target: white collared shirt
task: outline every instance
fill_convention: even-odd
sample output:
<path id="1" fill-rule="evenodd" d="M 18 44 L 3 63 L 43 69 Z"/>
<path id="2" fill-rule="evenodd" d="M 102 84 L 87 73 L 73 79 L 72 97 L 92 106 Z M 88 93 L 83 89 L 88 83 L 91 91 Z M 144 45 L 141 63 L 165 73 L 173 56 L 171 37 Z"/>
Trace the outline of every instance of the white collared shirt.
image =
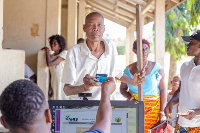
<path id="1" fill-rule="evenodd" d="M 104 39 L 100 40 L 103 41 L 105 45 L 105 52 L 101 55 L 99 59 L 92 55 L 86 43 L 86 41 L 84 41 L 84 43 L 80 45 L 75 45 L 68 51 L 66 59 L 62 78 L 62 82 L 66 84 L 74 85 L 75 86 L 82 85 L 83 83 L 83 79 L 87 73 L 91 76 L 95 76 L 97 74 L 108 74 L 109 77 L 114 77 L 121 78 L 123 74 L 123 71 L 117 68 L 116 62 L 118 56 L 116 47 L 112 44 L 110 43 L 108 44 Z M 91 91 L 88 93 L 92 93 L 92 98 L 88 98 L 88 99 L 95 100 L 100 100 L 100 91 L 101 91 L 100 87 L 93 87 Z M 71 99 L 75 100 L 76 99 L 80 99 L 77 95 L 73 95 L 72 97 L 71 95 Z"/>
<path id="2" fill-rule="evenodd" d="M 181 85 L 179 101 L 179 111 L 182 113 L 184 113 L 191 109 L 200 109 L 200 65 L 196 66 L 194 63 L 194 59 L 193 59 L 189 62 L 185 62 L 181 67 L 180 73 L 181 79 Z M 185 118 L 180 116 L 178 122 L 180 126 L 185 127 L 200 127 L 200 115 L 198 115 L 191 120 L 185 119 Z"/>

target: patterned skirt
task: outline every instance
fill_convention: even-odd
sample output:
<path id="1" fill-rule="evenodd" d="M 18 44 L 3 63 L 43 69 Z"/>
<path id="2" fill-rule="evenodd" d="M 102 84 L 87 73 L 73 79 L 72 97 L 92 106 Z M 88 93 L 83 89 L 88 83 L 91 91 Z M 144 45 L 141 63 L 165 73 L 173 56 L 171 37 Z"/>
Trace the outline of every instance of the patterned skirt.
<path id="1" fill-rule="evenodd" d="M 144 108 L 145 108 L 144 115 L 144 123 L 145 133 L 148 133 L 149 130 L 155 126 L 156 126 L 159 121 L 160 104 L 160 94 L 159 94 L 155 96 L 151 96 L 145 95 L 143 96 Z M 138 94 L 133 93 L 131 94 L 134 99 L 138 100 Z"/>
<path id="2" fill-rule="evenodd" d="M 175 133 L 200 133 L 200 127 L 182 127 L 178 124 L 175 129 Z"/>

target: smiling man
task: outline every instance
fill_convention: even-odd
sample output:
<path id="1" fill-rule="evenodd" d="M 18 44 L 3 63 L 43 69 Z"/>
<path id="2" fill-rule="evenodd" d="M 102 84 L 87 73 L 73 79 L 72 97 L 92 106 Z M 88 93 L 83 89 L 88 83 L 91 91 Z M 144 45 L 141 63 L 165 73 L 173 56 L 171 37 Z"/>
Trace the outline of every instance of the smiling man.
<path id="1" fill-rule="evenodd" d="M 174 105 L 179 103 L 179 113 L 180 113 L 179 117 L 178 124 L 176 127 L 176 132 L 199 132 L 200 130 L 200 102 L 199 104 L 200 98 L 200 48 L 200 31 L 199 29 L 196 33 L 190 36 L 184 36 L 182 37 L 184 41 L 189 42 L 187 45 L 187 55 L 190 56 L 194 56 L 194 58 L 189 62 L 185 62 L 181 67 L 180 72 L 181 80 L 181 84 L 179 88 L 174 94 L 174 95 L 170 101 L 167 105 L 165 109 L 165 113 L 168 117 L 172 110 L 173 106 Z"/>

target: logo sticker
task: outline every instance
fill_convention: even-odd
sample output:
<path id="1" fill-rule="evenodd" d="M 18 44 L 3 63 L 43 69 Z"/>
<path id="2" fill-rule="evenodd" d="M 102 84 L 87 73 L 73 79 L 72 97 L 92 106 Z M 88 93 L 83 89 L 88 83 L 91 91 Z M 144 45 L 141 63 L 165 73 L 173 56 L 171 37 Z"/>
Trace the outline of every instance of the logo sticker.
<path id="1" fill-rule="evenodd" d="M 72 122 L 76 121 L 74 122 L 78 121 L 78 118 L 71 118 L 69 114 L 68 116 L 65 117 L 65 119 L 71 122 L 74 121 Z"/>

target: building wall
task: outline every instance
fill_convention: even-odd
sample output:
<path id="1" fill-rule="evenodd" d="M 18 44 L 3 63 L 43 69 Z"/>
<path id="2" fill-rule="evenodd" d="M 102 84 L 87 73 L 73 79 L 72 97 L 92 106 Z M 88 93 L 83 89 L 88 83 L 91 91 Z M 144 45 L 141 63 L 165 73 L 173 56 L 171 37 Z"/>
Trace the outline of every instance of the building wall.
<path id="1" fill-rule="evenodd" d="M 45 29 L 46 7 L 46 0 L 14 0 L 16 1 L 10 0 L 4 0 L 4 17 L 3 21 L 4 33 L 3 48 L 7 48 L 25 50 L 26 63 L 32 68 L 34 72 L 36 72 L 37 60 L 37 51 L 41 49 L 41 48 L 45 46 Z M 31 28 L 33 28 L 33 31 L 31 31 Z"/>
<path id="2" fill-rule="evenodd" d="M 12 82 L 19 79 L 23 79 L 24 77 L 24 67 L 25 55 L 24 51 L 20 50 L 12 50 L 8 49 L 10 50 L 1 50 L 0 53 L 0 59 L 2 63 L 0 66 L 0 95 L 4 88 Z"/>
<path id="3" fill-rule="evenodd" d="M 54 34 L 58 34 L 60 33 L 61 13 L 60 14 L 61 6 L 61 0 L 26 0 L 4 0 L 4 9 L 3 7 L 4 16 L 3 23 L 4 33 L 3 48 L 7 48 L 25 50 L 26 63 L 32 68 L 35 73 L 36 73 L 37 69 L 37 54 L 38 50 L 39 50 L 46 45 L 49 46 L 48 41 L 48 37 Z"/>
<path id="4" fill-rule="evenodd" d="M 0 51 L 2 49 L 2 45 L 3 35 L 3 0 L 0 0 Z"/>

